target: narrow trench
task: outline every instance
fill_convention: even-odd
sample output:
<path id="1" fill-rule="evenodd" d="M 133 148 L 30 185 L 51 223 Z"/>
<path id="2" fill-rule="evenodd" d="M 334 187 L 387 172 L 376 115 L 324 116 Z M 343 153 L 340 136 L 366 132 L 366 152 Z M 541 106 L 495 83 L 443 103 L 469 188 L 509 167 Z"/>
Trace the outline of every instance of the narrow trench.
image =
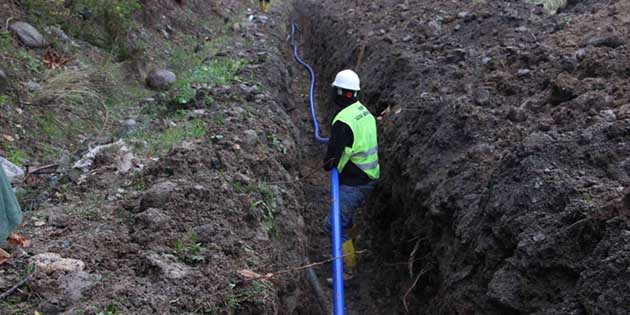
<path id="1" fill-rule="evenodd" d="M 310 85 L 310 77 L 307 70 L 294 59 L 290 45 L 286 45 L 290 48 L 285 49 L 285 57 L 291 77 L 291 94 L 296 96 L 295 109 L 289 112 L 290 117 L 301 133 L 303 144 L 301 152 L 300 173 L 308 176 L 301 183 L 306 201 L 303 214 L 306 225 L 307 242 L 306 247 L 306 255 L 311 262 L 325 261 L 331 257 L 331 237 L 323 228 L 324 217 L 330 212 L 330 175 L 322 169 L 322 161 L 327 145 L 317 143 L 313 136 L 313 123 L 311 117 L 308 97 Z M 299 54 L 305 61 L 315 68 L 316 76 L 316 83 L 315 97 L 317 116 L 320 125 L 322 136 L 328 136 L 332 109 L 330 100 L 328 96 L 329 78 L 324 71 L 314 64 L 313 52 L 307 50 L 314 45 L 311 24 L 312 20 L 299 3 L 287 24 L 289 30 L 291 23 L 296 23 L 301 31 L 295 36 L 299 46 Z M 345 294 L 346 314 L 388 314 L 387 307 L 377 306 L 374 300 L 370 298 L 371 282 L 374 271 L 359 265 L 357 277 L 346 283 Z M 328 300 L 325 307 L 332 310 L 332 287 L 326 283 L 332 272 L 332 265 L 328 263 L 315 269 Z M 371 255 L 366 243 L 362 241 L 362 232 L 367 231 L 367 226 L 362 226 L 356 241 L 357 251 L 367 253 L 365 256 Z M 322 314 L 314 294 L 310 294 L 310 301 L 305 301 L 309 306 L 309 310 L 306 314 Z M 371 259 L 366 257 L 358 257 L 359 263 Z M 343 65 L 335 67 L 328 64 L 328 68 L 337 68 L 343 71 Z"/>

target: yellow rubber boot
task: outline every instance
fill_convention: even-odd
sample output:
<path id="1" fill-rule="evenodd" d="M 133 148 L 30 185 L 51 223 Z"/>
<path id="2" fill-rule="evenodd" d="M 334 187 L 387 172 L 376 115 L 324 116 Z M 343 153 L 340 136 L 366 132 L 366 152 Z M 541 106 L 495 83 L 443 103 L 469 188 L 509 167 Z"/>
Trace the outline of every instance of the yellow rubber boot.
<path id="1" fill-rule="evenodd" d="M 356 259 L 356 253 L 354 245 L 351 239 L 342 243 L 342 251 L 344 267 L 344 271 L 343 276 L 345 281 L 351 280 L 354 276 L 354 272 L 357 264 Z M 326 281 L 328 285 L 333 285 L 333 278 L 327 278 Z"/>
<path id="2" fill-rule="evenodd" d="M 270 2 L 264 2 L 264 12 L 267 13 L 269 12 L 270 8 Z"/>
<path id="3" fill-rule="evenodd" d="M 348 274 L 352 274 L 357 265 L 356 258 L 356 253 L 354 245 L 352 240 L 351 239 L 346 241 L 342 244 L 342 250 L 344 265 L 344 273 Z"/>

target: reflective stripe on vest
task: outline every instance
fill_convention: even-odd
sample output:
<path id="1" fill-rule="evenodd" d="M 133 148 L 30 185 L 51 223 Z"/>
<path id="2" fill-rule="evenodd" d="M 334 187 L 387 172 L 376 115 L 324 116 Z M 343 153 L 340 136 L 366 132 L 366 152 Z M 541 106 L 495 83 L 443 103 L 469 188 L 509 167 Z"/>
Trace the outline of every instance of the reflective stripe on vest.
<path id="1" fill-rule="evenodd" d="M 338 165 L 339 172 L 341 173 L 348 162 L 351 162 L 367 174 L 370 179 L 375 180 L 380 177 L 380 167 L 378 161 L 378 149 L 377 138 L 376 121 L 374 117 L 359 101 L 341 110 L 333 119 L 333 124 L 337 121 L 341 121 L 349 126 L 353 134 L 354 139 L 352 148 L 345 147 Z"/>

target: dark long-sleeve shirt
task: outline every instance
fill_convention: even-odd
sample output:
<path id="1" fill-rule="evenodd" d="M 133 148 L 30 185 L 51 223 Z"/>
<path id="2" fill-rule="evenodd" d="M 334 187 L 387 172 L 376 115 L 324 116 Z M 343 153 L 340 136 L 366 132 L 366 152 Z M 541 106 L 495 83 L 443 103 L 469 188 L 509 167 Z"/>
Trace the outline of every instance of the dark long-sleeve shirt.
<path id="1" fill-rule="evenodd" d="M 345 147 L 352 148 L 354 139 L 353 132 L 347 124 L 337 120 L 332 127 L 326 156 L 324 160 L 324 169 L 328 171 L 337 166 L 340 160 Z M 340 175 L 340 184 L 343 185 L 354 186 L 365 185 L 371 181 L 367 174 L 350 161 L 348 161 Z"/>

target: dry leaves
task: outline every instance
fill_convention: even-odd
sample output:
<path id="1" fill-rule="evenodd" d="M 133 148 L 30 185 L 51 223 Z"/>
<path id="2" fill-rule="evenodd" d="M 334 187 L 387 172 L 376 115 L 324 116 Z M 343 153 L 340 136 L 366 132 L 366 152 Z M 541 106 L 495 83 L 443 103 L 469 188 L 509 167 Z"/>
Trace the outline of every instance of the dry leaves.
<path id="1" fill-rule="evenodd" d="M 8 243 L 12 245 L 23 247 L 23 248 L 30 247 L 31 243 L 31 241 L 25 237 L 22 236 L 16 233 L 11 233 L 8 238 Z"/>
<path id="2" fill-rule="evenodd" d="M 7 260 L 8 261 L 11 256 L 9 253 L 4 250 L 0 248 L 0 265 L 4 264 Z"/>
<path id="3" fill-rule="evenodd" d="M 46 66 L 49 69 L 53 70 L 61 68 L 67 64 L 73 58 L 63 56 L 54 51 L 50 50 L 47 50 L 44 54 L 43 58 L 43 62 Z"/>

